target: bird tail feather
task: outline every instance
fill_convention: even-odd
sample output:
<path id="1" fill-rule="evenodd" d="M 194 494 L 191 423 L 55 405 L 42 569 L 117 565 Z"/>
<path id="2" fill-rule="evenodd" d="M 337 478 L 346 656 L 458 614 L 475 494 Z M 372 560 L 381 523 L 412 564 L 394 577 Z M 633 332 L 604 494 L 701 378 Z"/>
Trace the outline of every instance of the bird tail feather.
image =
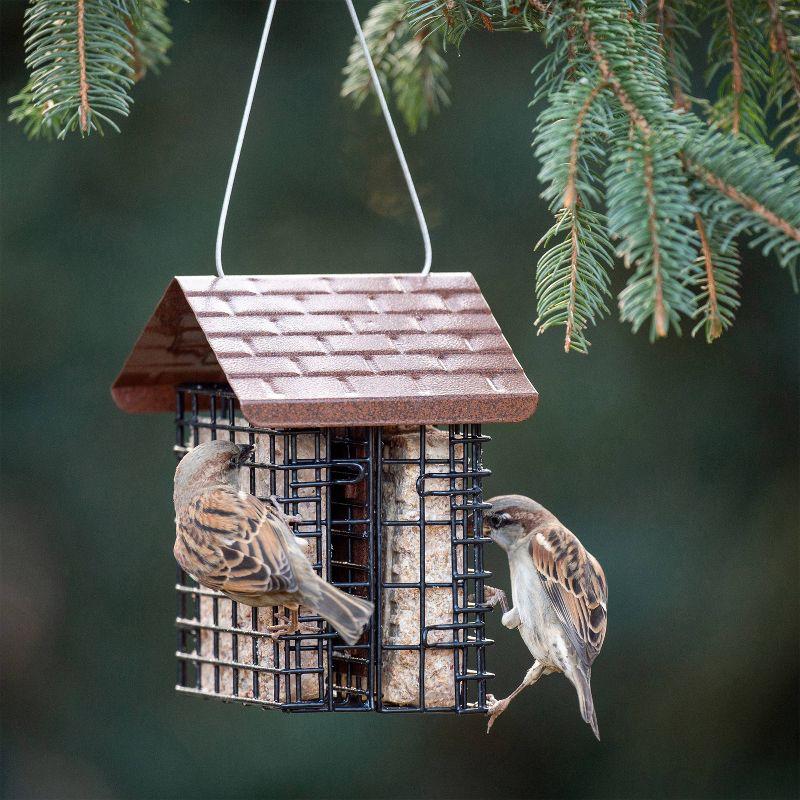
<path id="1" fill-rule="evenodd" d="M 592 695 L 590 682 L 591 678 L 591 671 L 584 672 L 577 669 L 570 677 L 571 677 L 577 691 L 581 715 L 583 719 L 591 728 L 598 741 L 600 741 L 599 729 Z"/>
<path id="2" fill-rule="evenodd" d="M 368 623 L 373 613 L 374 607 L 370 601 L 348 594 L 320 579 L 318 586 L 319 594 L 314 605 L 315 611 L 335 628 L 343 640 L 349 645 L 353 645 L 357 642 Z"/>

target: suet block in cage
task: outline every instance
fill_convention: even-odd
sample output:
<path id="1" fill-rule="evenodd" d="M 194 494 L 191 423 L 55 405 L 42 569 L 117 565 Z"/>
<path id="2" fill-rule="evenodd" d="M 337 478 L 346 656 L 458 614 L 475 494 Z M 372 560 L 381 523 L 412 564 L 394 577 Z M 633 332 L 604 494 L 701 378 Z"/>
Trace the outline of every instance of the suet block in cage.
<path id="1" fill-rule="evenodd" d="M 265 500 L 275 496 L 291 519 L 294 533 L 306 542 L 308 558 L 320 576 L 341 589 L 372 600 L 376 609 L 370 627 L 355 645 L 346 645 L 322 619 L 300 608 L 301 630 L 274 641 L 267 631 L 281 609 L 247 607 L 178 575 L 178 689 L 183 692 L 288 710 L 485 711 L 487 679 L 485 616 L 482 519 L 484 466 L 482 423 L 521 421 L 534 412 L 538 397 L 503 336 L 472 275 L 456 274 L 174 278 L 111 389 L 118 406 L 129 412 L 176 412 L 176 451 L 179 458 L 191 447 L 217 437 L 254 445 L 254 456 L 241 473 L 241 488 Z"/>

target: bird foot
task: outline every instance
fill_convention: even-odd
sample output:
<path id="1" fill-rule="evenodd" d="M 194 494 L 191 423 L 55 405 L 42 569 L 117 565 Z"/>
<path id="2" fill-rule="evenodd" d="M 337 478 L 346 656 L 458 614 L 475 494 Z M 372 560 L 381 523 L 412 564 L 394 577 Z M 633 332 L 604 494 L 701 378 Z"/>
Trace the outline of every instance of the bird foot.
<path id="1" fill-rule="evenodd" d="M 268 501 L 281 515 L 285 514 L 283 505 L 280 501 L 277 495 L 273 494 L 269 496 Z"/>
<path id="2" fill-rule="evenodd" d="M 486 698 L 489 718 L 487 726 L 487 734 L 489 733 L 496 719 L 505 711 L 509 704 L 509 698 L 498 700 L 491 694 L 487 694 Z"/>
<path id="3" fill-rule="evenodd" d="M 298 621 L 281 617 L 279 623 L 275 625 L 267 627 L 266 631 L 273 641 L 277 641 L 283 636 L 290 636 L 300 632 L 300 626 Z"/>
<path id="4" fill-rule="evenodd" d="M 499 604 L 506 614 L 510 609 L 505 592 L 497 588 L 486 585 L 484 588 L 485 603 L 493 608 Z"/>
<path id="5" fill-rule="evenodd" d="M 285 512 L 284 507 L 277 495 L 271 495 L 268 499 L 270 503 L 284 520 L 289 524 L 296 524 L 304 521 L 302 516 L 298 514 L 290 515 Z"/>

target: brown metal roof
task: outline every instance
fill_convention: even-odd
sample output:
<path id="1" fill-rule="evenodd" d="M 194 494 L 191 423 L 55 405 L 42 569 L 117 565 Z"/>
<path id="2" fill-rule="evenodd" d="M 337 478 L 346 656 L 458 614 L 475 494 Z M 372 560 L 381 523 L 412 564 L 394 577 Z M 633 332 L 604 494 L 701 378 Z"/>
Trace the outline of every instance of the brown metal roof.
<path id="1" fill-rule="evenodd" d="M 367 425 L 519 421 L 533 414 L 539 397 L 513 354 L 471 273 L 437 273 L 429 275 L 336 275 L 177 277 L 171 282 L 111 389 L 115 402 L 125 412 L 173 411 L 175 386 L 184 382 L 228 382 L 236 394 L 246 419 L 258 426 Z"/>

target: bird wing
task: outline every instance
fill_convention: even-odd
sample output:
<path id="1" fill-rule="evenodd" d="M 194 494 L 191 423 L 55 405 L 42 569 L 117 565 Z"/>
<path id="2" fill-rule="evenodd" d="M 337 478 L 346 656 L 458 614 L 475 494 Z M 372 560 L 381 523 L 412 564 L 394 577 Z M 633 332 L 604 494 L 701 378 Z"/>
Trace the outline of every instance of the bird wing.
<path id="1" fill-rule="evenodd" d="M 257 598 L 266 594 L 298 591 L 298 586 L 284 542 L 285 523 L 255 496 L 226 487 L 219 487 L 197 494 L 184 508 L 177 521 L 179 536 L 175 551 L 176 557 L 183 568 L 206 586 L 229 594 Z"/>
<path id="2" fill-rule="evenodd" d="M 582 545 L 578 539 L 565 527 L 558 525 L 538 530 L 532 538 L 529 547 L 530 553 L 547 595 L 551 601 L 561 623 L 576 648 L 589 666 L 602 648 L 607 626 L 607 586 L 604 573 L 599 563 Z"/>

